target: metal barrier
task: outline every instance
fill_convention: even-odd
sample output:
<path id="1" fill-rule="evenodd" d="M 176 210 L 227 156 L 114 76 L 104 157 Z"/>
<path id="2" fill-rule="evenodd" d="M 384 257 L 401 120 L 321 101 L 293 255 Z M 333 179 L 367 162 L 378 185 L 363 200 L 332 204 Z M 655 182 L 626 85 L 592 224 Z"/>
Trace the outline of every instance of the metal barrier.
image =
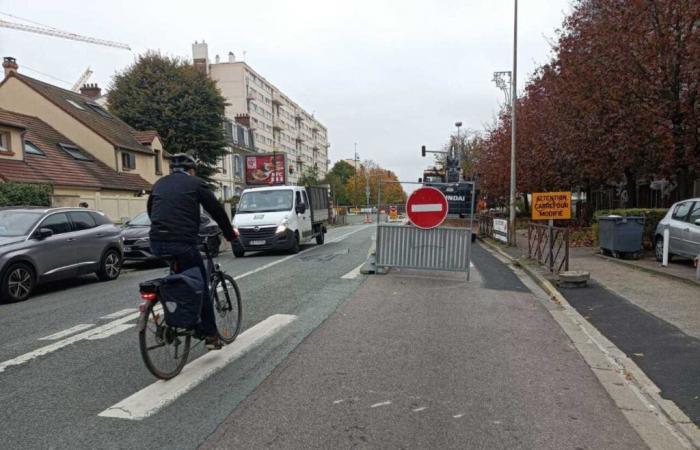
<path id="1" fill-rule="evenodd" d="M 438 228 L 425 230 L 410 226 L 380 224 L 377 228 L 376 259 L 378 267 L 392 267 L 446 271 L 469 271 L 471 236 L 471 230 L 464 228 Z"/>
<path id="2" fill-rule="evenodd" d="M 557 227 L 530 222 L 528 226 L 528 258 L 537 260 L 541 264 L 547 266 L 550 272 L 569 271 L 569 246 L 570 232 L 569 228 Z"/>
<path id="3" fill-rule="evenodd" d="M 493 237 L 493 216 L 485 214 L 481 214 L 478 216 L 479 232 L 479 236 L 484 236 Z"/>

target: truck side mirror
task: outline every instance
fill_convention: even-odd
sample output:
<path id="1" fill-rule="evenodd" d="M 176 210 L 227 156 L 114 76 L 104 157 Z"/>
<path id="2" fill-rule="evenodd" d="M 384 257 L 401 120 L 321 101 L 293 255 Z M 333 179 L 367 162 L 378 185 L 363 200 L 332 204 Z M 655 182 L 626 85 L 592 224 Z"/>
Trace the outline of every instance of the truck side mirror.
<path id="1" fill-rule="evenodd" d="M 304 214 L 306 211 L 306 204 L 302 202 L 303 203 L 299 203 L 296 207 L 296 212 L 299 214 Z"/>

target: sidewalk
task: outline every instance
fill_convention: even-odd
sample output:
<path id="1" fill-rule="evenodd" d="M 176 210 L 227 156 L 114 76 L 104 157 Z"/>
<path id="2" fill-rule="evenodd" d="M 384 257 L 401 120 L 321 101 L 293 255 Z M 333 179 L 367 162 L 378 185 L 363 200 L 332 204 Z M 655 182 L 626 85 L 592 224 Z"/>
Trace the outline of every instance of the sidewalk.
<path id="1" fill-rule="evenodd" d="M 639 366 L 657 387 L 662 398 L 673 401 L 696 425 L 700 424 L 700 286 L 664 275 L 640 269 L 628 263 L 600 257 L 593 248 L 570 249 L 570 270 L 585 270 L 591 273 L 591 281 L 588 288 L 558 290 L 577 311 Z M 553 281 L 556 277 L 534 262 L 527 260 L 527 236 L 519 237 L 520 249 L 492 243 L 514 258 L 518 259 L 541 275 Z"/>
<path id="2" fill-rule="evenodd" d="M 549 312 L 509 268 L 477 245 L 474 250 L 475 269 L 471 283 L 464 282 L 464 275 L 392 270 L 387 276 L 370 276 L 351 298 L 305 340 L 239 407 L 201 448 L 367 448 L 552 449 L 575 448 L 600 449 L 641 449 L 647 447 Z"/>

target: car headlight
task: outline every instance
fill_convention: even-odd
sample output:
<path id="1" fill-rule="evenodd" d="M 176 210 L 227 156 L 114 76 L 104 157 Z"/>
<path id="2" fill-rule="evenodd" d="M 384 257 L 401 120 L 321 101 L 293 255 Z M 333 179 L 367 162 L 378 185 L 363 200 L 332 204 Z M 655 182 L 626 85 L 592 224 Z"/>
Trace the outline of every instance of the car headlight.
<path id="1" fill-rule="evenodd" d="M 286 231 L 288 226 L 288 222 L 285 218 L 285 220 L 283 220 L 277 228 L 276 230 L 276 234 L 278 234 L 282 233 Z"/>

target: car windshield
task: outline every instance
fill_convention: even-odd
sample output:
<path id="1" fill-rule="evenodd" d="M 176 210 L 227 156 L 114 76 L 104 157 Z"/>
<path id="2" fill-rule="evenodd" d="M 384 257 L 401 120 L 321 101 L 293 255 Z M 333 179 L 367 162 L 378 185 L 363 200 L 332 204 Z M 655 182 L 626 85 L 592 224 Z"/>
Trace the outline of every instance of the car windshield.
<path id="1" fill-rule="evenodd" d="M 146 212 L 139 214 L 129 221 L 129 226 L 150 226 L 151 224 L 150 218 Z"/>
<path id="2" fill-rule="evenodd" d="M 239 204 L 238 213 L 244 213 L 266 212 L 285 211 L 292 210 L 293 192 L 290 188 L 283 190 L 275 190 L 255 191 L 245 192 L 242 196 Z"/>
<path id="3" fill-rule="evenodd" d="M 42 215 L 40 212 L 33 212 L 6 210 L 8 211 L 0 211 L 0 237 L 17 237 L 27 235 Z"/>

